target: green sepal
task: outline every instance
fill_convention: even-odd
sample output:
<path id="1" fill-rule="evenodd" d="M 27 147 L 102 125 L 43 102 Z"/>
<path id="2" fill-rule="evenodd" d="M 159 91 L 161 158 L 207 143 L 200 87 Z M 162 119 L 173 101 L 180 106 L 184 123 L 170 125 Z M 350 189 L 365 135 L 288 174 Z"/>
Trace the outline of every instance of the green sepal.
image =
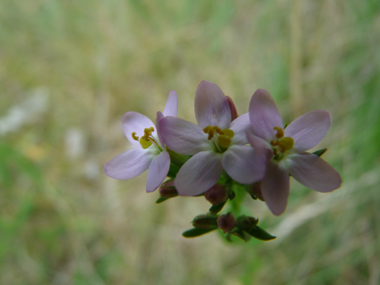
<path id="1" fill-rule="evenodd" d="M 176 165 L 177 165 L 179 169 L 185 162 L 191 158 L 191 156 L 187 155 L 185 155 L 179 154 L 173 151 L 166 147 L 166 149 L 170 156 L 171 162 Z"/>
<path id="2" fill-rule="evenodd" d="M 177 165 L 173 163 L 170 163 L 170 166 L 169 171 L 167 175 L 167 176 L 171 178 L 175 178 L 177 174 L 180 169 L 180 166 Z"/>
<path id="3" fill-rule="evenodd" d="M 227 201 L 226 199 L 225 201 L 219 204 L 215 205 L 213 205 L 209 208 L 209 212 L 214 215 L 215 215 L 221 211 L 225 205 Z"/>
<path id="4" fill-rule="evenodd" d="M 156 202 L 154 203 L 159 204 L 171 198 L 174 198 L 172 197 L 159 197 L 156 201 Z"/>
<path id="5" fill-rule="evenodd" d="M 240 230 L 241 229 L 245 231 L 248 231 L 257 226 L 259 220 L 255 218 L 243 215 L 237 218 L 237 226 Z"/>
<path id="6" fill-rule="evenodd" d="M 273 236 L 259 227 L 257 226 L 253 227 L 249 230 L 244 231 L 257 239 L 259 239 L 265 241 L 271 240 L 276 238 L 276 236 Z"/>
<path id="7" fill-rule="evenodd" d="M 323 148 L 325 149 L 321 149 L 313 152 L 313 154 L 319 156 L 319 157 L 323 155 L 327 150 L 327 148 Z"/>
<path id="8" fill-rule="evenodd" d="M 234 229 L 226 235 L 226 237 L 228 241 L 232 241 L 230 235 L 233 235 L 238 237 L 246 242 L 248 242 L 251 238 L 251 236 L 244 231 L 240 229 Z"/>
<path id="9" fill-rule="evenodd" d="M 186 238 L 192 238 L 200 236 L 208 233 L 212 231 L 217 229 L 217 227 L 213 227 L 215 228 L 202 229 L 204 228 L 196 228 L 190 229 L 182 233 L 182 236 Z"/>

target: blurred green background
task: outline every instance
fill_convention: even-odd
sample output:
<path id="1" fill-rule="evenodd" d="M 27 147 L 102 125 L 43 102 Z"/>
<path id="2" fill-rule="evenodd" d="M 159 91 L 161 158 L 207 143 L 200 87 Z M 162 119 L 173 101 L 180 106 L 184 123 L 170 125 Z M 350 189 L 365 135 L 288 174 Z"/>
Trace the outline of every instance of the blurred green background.
<path id="1" fill-rule="evenodd" d="M 376 0 L 209 1 L 199 0 L 156 1 L 122 0 L 101 1 L 97 0 L 68 1 L 48 0 L 0 0 L 0 284 L 346 284 L 380 284 L 380 278 L 380 164 L 380 2 Z M 156 206 L 157 193 L 146 194 L 144 186 L 146 174 L 128 181 L 113 180 L 103 173 L 103 164 L 130 147 L 121 129 L 121 116 L 128 111 L 138 111 L 154 120 L 156 111 L 163 110 L 169 90 L 176 90 L 179 97 L 179 117 L 194 121 L 193 102 L 196 88 L 202 79 L 217 83 L 225 93 L 233 98 L 240 114 L 247 112 L 250 98 L 257 88 L 267 89 L 274 97 L 287 123 L 305 112 L 316 109 L 329 110 L 333 126 L 317 148 L 329 147 L 324 157 L 342 174 L 343 186 L 331 194 L 316 193 L 293 181 L 287 211 L 280 217 L 273 216 L 263 203 L 249 199 L 244 202 L 245 209 L 260 218 L 261 225 L 279 238 L 269 242 L 253 241 L 229 244 L 217 232 L 195 239 L 185 239 L 181 235 L 195 215 L 208 212 L 209 203 L 203 198 L 176 198 Z"/>

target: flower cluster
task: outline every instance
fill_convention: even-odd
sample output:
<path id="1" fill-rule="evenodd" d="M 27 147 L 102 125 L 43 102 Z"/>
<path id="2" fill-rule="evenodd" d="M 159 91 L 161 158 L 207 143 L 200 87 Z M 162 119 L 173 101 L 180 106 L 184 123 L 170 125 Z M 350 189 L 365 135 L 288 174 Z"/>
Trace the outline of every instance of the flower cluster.
<path id="1" fill-rule="evenodd" d="M 251 237 L 267 240 L 275 238 L 257 226 L 258 219 L 244 216 L 236 217 L 230 212 L 223 215 L 218 215 L 228 201 L 232 201 L 239 192 L 248 192 L 252 198 L 263 200 L 274 215 L 281 215 L 285 210 L 289 193 L 289 175 L 305 186 L 319 192 L 329 192 L 341 186 L 341 179 L 339 173 L 320 157 L 325 150 L 309 153 L 305 152 L 318 144 L 327 132 L 331 124 L 328 112 L 321 110 L 311 111 L 299 117 L 285 127 L 274 100 L 266 90 L 260 89 L 255 92 L 250 101 L 248 113 L 238 116 L 236 108 L 231 98 L 225 95 L 217 85 L 203 80 L 196 89 L 195 106 L 196 124 L 177 117 L 178 103 L 177 95 L 174 91 L 170 92 L 164 111 L 156 114 L 156 127 L 148 117 L 135 112 L 127 112 L 122 119 L 124 134 L 135 147 L 115 157 L 105 165 L 105 174 L 116 179 L 129 179 L 135 177 L 148 170 L 146 191 L 151 192 L 160 187 L 160 197 L 157 202 L 178 196 L 204 196 L 213 205 L 207 214 L 196 216 L 193 221 L 194 228 L 182 234 L 186 237 L 195 237 L 219 228 L 230 238 L 232 234 L 246 241 Z"/>

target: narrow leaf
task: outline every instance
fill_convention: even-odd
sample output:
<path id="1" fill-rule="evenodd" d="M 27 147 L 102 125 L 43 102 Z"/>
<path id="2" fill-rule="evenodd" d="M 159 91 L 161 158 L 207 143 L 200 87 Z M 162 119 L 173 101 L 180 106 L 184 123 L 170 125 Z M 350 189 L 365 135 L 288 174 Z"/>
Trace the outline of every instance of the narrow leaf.
<path id="1" fill-rule="evenodd" d="M 182 236 L 186 238 L 192 238 L 200 236 L 204 234 L 206 234 L 218 228 L 216 227 L 207 229 L 200 228 L 196 228 L 190 229 L 182 233 Z"/>
<path id="2" fill-rule="evenodd" d="M 250 235 L 258 239 L 266 241 L 271 240 L 276 238 L 276 236 L 273 236 L 259 227 L 257 226 L 247 231 L 246 232 Z"/>
<path id="3" fill-rule="evenodd" d="M 225 201 L 219 204 L 211 206 L 209 210 L 210 213 L 214 215 L 215 215 L 220 212 L 223 208 L 227 201 L 226 199 Z"/>
<path id="4" fill-rule="evenodd" d="M 313 154 L 314 154 L 320 157 L 321 156 L 327 151 L 327 148 L 323 148 L 325 149 L 321 149 L 313 152 Z"/>

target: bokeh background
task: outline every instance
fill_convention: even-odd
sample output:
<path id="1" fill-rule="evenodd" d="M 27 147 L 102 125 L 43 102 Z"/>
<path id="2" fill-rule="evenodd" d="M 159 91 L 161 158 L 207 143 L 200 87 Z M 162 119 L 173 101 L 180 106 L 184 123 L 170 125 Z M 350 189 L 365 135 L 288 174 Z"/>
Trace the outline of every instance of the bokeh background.
<path id="1" fill-rule="evenodd" d="M 0 0 L 0 284 L 341 284 L 380 284 L 380 278 L 380 180 L 380 2 L 376 0 L 280 0 L 276 1 L 132 0 L 66 0 Z M 315 193 L 292 180 L 291 195 L 286 213 L 279 217 L 273 216 L 263 203 L 246 198 L 243 209 L 260 218 L 261 225 L 279 238 L 269 242 L 256 241 L 227 243 L 217 231 L 194 240 L 181 237 L 195 215 L 206 213 L 210 204 L 202 198 L 175 198 L 157 206 L 158 193 L 146 194 L 144 187 L 146 174 L 128 181 L 116 181 L 104 175 L 103 167 L 106 162 L 129 147 L 121 127 L 121 116 L 128 111 L 138 111 L 154 120 L 156 111 L 163 109 L 169 90 L 176 90 L 179 97 L 179 116 L 195 122 L 193 106 L 195 91 L 201 80 L 209 80 L 219 85 L 225 93 L 233 98 L 240 114 L 247 112 L 250 98 L 257 88 L 267 89 L 274 97 L 286 121 L 290 122 L 302 113 L 316 109 L 329 110 L 333 126 L 316 149 L 328 147 L 329 151 L 323 156 L 341 173 L 344 182 L 341 188 L 330 194 Z"/>

